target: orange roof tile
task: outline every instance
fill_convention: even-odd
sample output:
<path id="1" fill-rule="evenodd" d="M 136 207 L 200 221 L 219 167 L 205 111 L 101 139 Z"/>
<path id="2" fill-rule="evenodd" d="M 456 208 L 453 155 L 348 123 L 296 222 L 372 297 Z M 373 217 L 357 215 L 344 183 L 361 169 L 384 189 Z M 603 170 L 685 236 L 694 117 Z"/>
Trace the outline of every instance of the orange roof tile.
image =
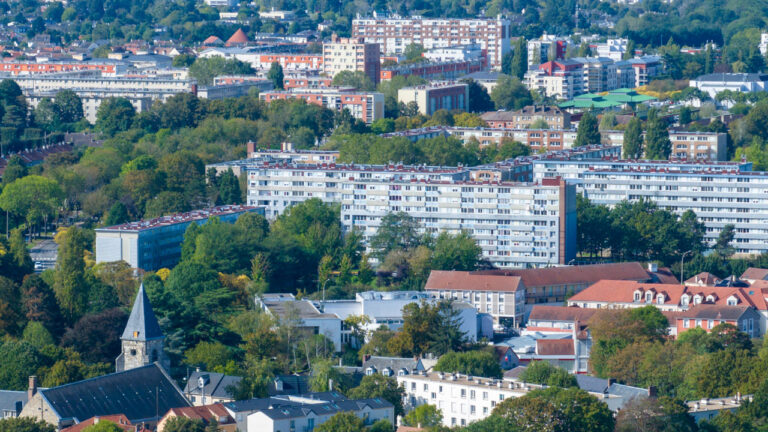
<path id="1" fill-rule="evenodd" d="M 136 431 L 136 426 L 132 425 L 128 418 L 123 414 L 117 414 L 115 415 L 109 415 L 93 417 L 71 426 L 64 429 L 60 432 L 79 432 L 86 428 L 99 422 L 100 421 L 108 421 L 116 424 L 118 428 L 127 431 Z"/>
<path id="2" fill-rule="evenodd" d="M 708 286 L 713 286 L 722 280 L 714 275 L 708 272 L 702 272 L 685 281 L 686 284 L 698 284 Z"/>
<path id="3" fill-rule="evenodd" d="M 536 342 L 536 354 L 540 355 L 555 356 L 570 356 L 574 355 L 574 343 L 572 339 L 538 339 Z"/>
<path id="4" fill-rule="evenodd" d="M 749 280 L 765 280 L 768 276 L 768 269 L 756 268 L 750 267 L 741 275 L 740 279 Z"/>
<path id="5" fill-rule="evenodd" d="M 246 35 L 243 31 L 242 29 L 238 29 L 227 41 L 226 44 L 229 45 L 240 44 L 244 44 L 248 42 L 248 39 Z"/>
<path id="6" fill-rule="evenodd" d="M 492 275 L 481 274 L 477 272 L 457 271 L 436 271 L 432 270 L 425 286 L 425 290 L 447 290 L 470 291 L 468 290 L 484 291 L 514 292 L 523 287 L 520 277 L 516 276 Z"/>
<path id="7" fill-rule="evenodd" d="M 647 281 L 651 278 L 648 273 L 639 262 L 628 262 L 624 263 L 616 263 L 545 268 L 510 270 L 491 270 L 474 272 L 480 274 L 519 276 L 527 288 L 546 286 L 591 283 L 606 279 L 613 280 Z"/>

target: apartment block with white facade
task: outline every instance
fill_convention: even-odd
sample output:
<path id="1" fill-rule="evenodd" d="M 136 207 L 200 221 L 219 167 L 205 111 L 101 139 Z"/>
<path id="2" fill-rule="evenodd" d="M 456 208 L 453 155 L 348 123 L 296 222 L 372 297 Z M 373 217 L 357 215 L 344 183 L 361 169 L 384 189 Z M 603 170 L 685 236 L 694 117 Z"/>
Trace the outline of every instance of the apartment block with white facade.
<path id="1" fill-rule="evenodd" d="M 361 38 L 367 43 L 378 43 L 383 53 L 390 54 L 403 54 L 407 45 L 420 44 L 427 50 L 465 45 L 477 44 L 487 52 L 489 67 L 500 69 L 503 56 L 511 50 L 510 37 L 510 20 L 502 17 L 484 19 L 478 18 L 469 19 L 406 17 L 393 16 L 389 17 L 373 17 L 353 19 L 352 37 Z"/>
<path id="2" fill-rule="evenodd" d="M 342 224 L 346 230 L 359 229 L 366 241 L 376 234 L 382 218 L 390 212 L 406 212 L 420 222 L 425 232 L 436 234 L 443 231 L 455 234 L 465 230 L 474 237 L 483 251 L 483 257 L 501 267 L 535 267 L 566 263 L 575 256 L 575 188 L 556 179 L 548 179 L 539 183 L 487 182 L 469 181 L 470 170 L 462 168 L 371 166 L 267 164 L 247 168 L 248 202 L 264 206 L 268 218 L 273 219 L 291 205 L 313 198 L 341 204 Z"/>
<path id="3" fill-rule="evenodd" d="M 379 83 L 381 66 L 380 59 L 380 48 L 378 44 L 374 43 L 365 43 L 362 39 L 348 38 L 339 38 L 334 34 L 330 43 L 323 43 L 323 60 L 322 64 L 323 72 L 327 77 L 335 77 L 339 72 L 346 71 L 354 72 L 359 71 L 367 75 L 373 83 Z"/>
<path id="4" fill-rule="evenodd" d="M 301 99 L 309 103 L 319 105 L 335 111 L 348 110 L 352 116 L 364 122 L 369 124 L 378 119 L 384 117 L 384 97 L 383 93 L 358 91 L 352 88 L 345 88 L 334 87 L 330 88 L 296 88 L 286 91 L 280 91 L 276 90 L 259 93 L 259 99 L 268 102 L 279 100 Z"/>

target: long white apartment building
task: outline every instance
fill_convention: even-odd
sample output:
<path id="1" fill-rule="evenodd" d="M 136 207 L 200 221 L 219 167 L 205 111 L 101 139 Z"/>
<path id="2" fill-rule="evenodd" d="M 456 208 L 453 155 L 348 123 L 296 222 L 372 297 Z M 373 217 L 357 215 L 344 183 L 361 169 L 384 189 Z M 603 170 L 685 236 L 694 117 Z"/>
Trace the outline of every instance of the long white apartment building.
<path id="1" fill-rule="evenodd" d="M 477 44 L 487 52 L 489 67 L 500 69 L 503 55 L 511 50 L 510 37 L 510 20 L 501 16 L 486 19 L 476 18 L 468 19 L 408 17 L 393 16 L 389 17 L 379 17 L 375 13 L 373 17 L 353 19 L 352 37 L 361 38 L 367 43 L 379 43 L 382 53 L 391 54 L 402 54 L 409 44 L 420 44 L 427 50 L 465 45 Z"/>
<path id="2" fill-rule="evenodd" d="M 501 181 L 470 181 L 470 170 L 462 168 L 379 166 L 268 164 L 248 167 L 248 202 L 265 207 L 267 217 L 273 219 L 291 205 L 313 198 L 341 204 L 341 218 L 345 230 L 359 229 L 366 242 L 375 235 L 383 217 L 390 212 L 406 212 L 419 221 L 425 232 L 436 234 L 442 231 L 458 233 L 465 229 L 475 238 L 482 251 L 483 257 L 500 267 L 537 267 L 567 263 L 576 253 L 576 228 L 575 187 L 557 179 L 547 179 L 539 183 L 521 183 Z"/>
<path id="3" fill-rule="evenodd" d="M 731 164 L 691 165 L 688 169 L 666 169 L 661 166 L 626 166 L 614 168 L 593 166 L 578 173 L 577 187 L 594 203 L 613 206 L 624 200 L 636 201 L 642 198 L 655 202 L 659 207 L 680 214 L 691 209 L 705 225 L 705 240 L 712 246 L 725 225 L 733 224 L 735 228 L 735 237 L 732 243 L 739 255 L 768 253 L 768 173 L 748 171 L 750 164 Z M 535 163 L 534 172 L 539 173 Z M 556 174 L 550 170 L 549 175 Z"/>

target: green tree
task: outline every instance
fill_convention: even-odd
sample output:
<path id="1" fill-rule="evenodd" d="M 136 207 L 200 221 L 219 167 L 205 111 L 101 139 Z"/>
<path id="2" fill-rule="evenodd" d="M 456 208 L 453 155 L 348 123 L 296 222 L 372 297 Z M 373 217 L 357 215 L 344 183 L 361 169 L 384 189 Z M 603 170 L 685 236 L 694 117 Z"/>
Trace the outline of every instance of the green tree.
<path id="1" fill-rule="evenodd" d="M 63 123 L 74 123 L 83 119 L 84 117 L 83 107 L 81 98 L 72 90 L 60 90 L 56 95 L 53 102 L 55 106 L 58 117 L 58 122 Z"/>
<path id="2" fill-rule="evenodd" d="M 457 351 L 461 349 L 465 341 L 464 336 L 459 328 L 459 319 L 456 312 L 449 301 L 442 301 L 434 304 L 422 303 L 411 303 L 403 307 L 403 328 L 387 342 L 388 350 L 396 355 L 403 356 L 421 355 L 425 353 L 432 353 L 436 355 L 441 355 L 451 351 Z"/>
<path id="3" fill-rule="evenodd" d="M 474 270 L 477 266 L 482 254 L 482 250 L 468 232 L 464 231 L 455 235 L 450 234 L 444 231 L 439 234 L 435 241 L 432 262 L 432 268 L 439 270 L 459 270 L 463 271 Z"/>
<path id="4" fill-rule="evenodd" d="M 515 110 L 520 109 L 532 103 L 533 99 L 530 92 L 517 77 L 511 77 L 507 75 L 499 75 L 496 85 L 491 92 L 491 98 L 494 102 L 497 109 L 504 109 Z"/>
<path id="5" fill-rule="evenodd" d="M 55 345 L 55 342 L 51 334 L 42 323 L 35 321 L 29 321 L 23 331 L 22 340 L 39 349 L 41 349 L 48 345 Z"/>
<path id="6" fill-rule="evenodd" d="M 119 97 L 111 97 L 103 100 L 97 110 L 95 128 L 99 131 L 111 136 L 118 132 L 124 131 L 128 130 L 131 126 L 136 113 L 135 109 L 128 99 Z"/>
<path id="7" fill-rule="evenodd" d="M 112 226 L 122 224 L 130 221 L 130 217 L 127 210 L 126 206 L 122 202 L 118 201 L 111 207 L 105 219 L 105 226 Z"/>
<path id="8" fill-rule="evenodd" d="M 38 175 L 30 175 L 19 179 L 4 187 L 0 197 L 0 208 L 20 217 L 24 217 L 29 225 L 46 224 L 50 217 L 55 216 L 61 204 L 63 197 L 63 192 L 56 181 Z"/>
<path id="9" fill-rule="evenodd" d="M 650 109 L 648 115 L 648 121 L 646 125 L 645 150 L 647 159 L 658 159 L 665 160 L 669 158 L 671 151 L 671 144 L 669 137 L 666 120 L 660 117 L 656 109 Z"/>
<path id="10" fill-rule="evenodd" d="M 413 61 L 422 59 L 422 54 L 426 51 L 423 45 L 415 43 L 411 43 L 405 47 L 404 52 L 403 52 L 406 58 L 406 61 Z"/>
<path id="11" fill-rule="evenodd" d="M 665 397 L 658 398 L 635 398 L 628 402 L 617 415 L 615 432 L 670 432 L 675 431 L 692 432 L 697 430 L 696 423 L 687 413 L 687 407 L 684 403 Z"/>
<path id="12" fill-rule="evenodd" d="M 686 125 L 692 122 L 692 112 L 691 108 L 687 106 L 684 106 L 680 108 L 679 114 L 679 118 L 678 123 L 681 125 Z"/>
<path id="13" fill-rule="evenodd" d="M 196 58 L 194 62 L 189 68 L 189 76 L 197 80 L 199 85 L 212 85 L 214 77 L 221 75 L 252 75 L 256 71 L 248 64 L 236 59 L 226 59 L 223 57 L 216 56 L 207 58 L 200 57 Z M 282 88 L 282 80 L 281 85 L 275 88 Z"/>
<path id="14" fill-rule="evenodd" d="M 577 388 L 564 389 L 557 387 L 551 387 L 543 390 L 536 390 L 518 398 L 509 398 L 497 405 L 493 412 L 493 416 L 499 416 L 511 422 L 519 425 L 521 431 L 546 431 L 593 432 L 613 432 L 614 422 L 612 414 L 607 405 L 588 393 Z"/>
<path id="15" fill-rule="evenodd" d="M 84 259 L 85 245 L 85 236 L 81 228 L 69 227 L 63 235 L 63 240 L 59 245 L 57 261 L 57 269 L 54 279 L 54 290 L 63 314 L 68 322 L 73 323 L 84 314 L 86 310 L 88 295 L 88 287 L 85 276 L 85 263 Z"/>
<path id="16" fill-rule="evenodd" d="M 334 391 L 344 391 L 343 375 L 335 368 L 335 362 L 330 359 L 316 358 L 312 364 L 312 371 L 309 380 L 310 389 L 314 392 L 320 392 L 331 391 L 331 385 Z"/>
<path id="17" fill-rule="evenodd" d="M 238 204 L 242 203 L 242 196 L 239 179 L 234 174 L 231 167 L 218 178 L 218 202 L 222 204 Z"/>
<path id="18" fill-rule="evenodd" d="M 395 411 L 395 416 L 402 416 L 404 413 L 403 406 L 404 390 L 393 377 L 386 377 L 380 374 L 365 375 L 358 386 L 351 389 L 346 393 L 347 397 L 354 399 L 362 399 L 381 398 L 393 404 Z"/>
<path id="19" fill-rule="evenodd" d="M 198 419 L 193 419 L 182 416 L 178 416 L 168 419 L 164 426 L 163 431 L 168 432 L 205 432 L 205 426 L 202 420 Z"/>
<path id="20" fill-rule="evenodd" d="M 418 406 L 410 411 L 403 419 L 403 424 L 407 426 L 427 428 L 435 427 L 441 425 L 443 417 L 441 411 L 433 405 L 428 404 L 424 404 Z"/>
<path id="21" fill-rule="evenodd" d="M 365 432 L 366 429 L 363 420 L 351 412 L 339 412 L 331 417 L 326 421 L 315 428 L 316 432 Z"/>
<path id="22" fill-rule="evenodd" d="M 333 86 L 352 87 L 359 90 L 370 91 L 374 90 L 375 86 L 368 75 L 367 75 L 362 71 L 353 71 L 345 70 L 339 72 L 333 77 L 332 84 Z"/>
<path id="23" fill-rule="evenodd" d="M 395 249 L 402 249 L 406 250 L 414 248 L 421 244 L 422 237 L 419 233 L 421 226 L 417 221 L 405 212 L 399 212 L 397 213 L 388 213 L 383 217 L 376 233 L 371 240 L 371 249 L 375 251 L 375 255 L 382 258 Z"/>
<path id="24" fill-rule="evenodd" d="M 440 357 L 433 370 L 452 373 L 458 373 L 482 377 L 497 378 L 501 378 L 502 372 L 498 360 L 495 355 L 487 351 L 469 351 L 465 352 L 449 352 Z"/>
<path id="25" fill-rule="evenodd" d="M 643 146 L 642 123 L 637 117 L 633 117 L 628 123 L 624 133 L 623 146 L 623 157 L 626 159 L 638 159 L 642 157 L 643 153 Z"/>
<path id="26" fill-rule="evenodd" d="M 180 68 L 189 67 L 194 63 L 196 59 L 193 54 L 188 54 L 184 53 L 173 57 L 172 62 L 172 66 Z"/>
<path id="27" fill-rule="evenodd" d="M 9 242 L 9 250 L 17 276 L 15 281 L 21 281 L 24 276 L 34 272 L 34 266 L 22 234 L 21 229 L 15 229 L 11 231 Z"/>
<path id="28" fill-rule="evenodd" d="M 52 425 L 41 420 L 38 420 L 25 417 L 20 417 L 16 418 L 5 418 L 0 420 L 0 432 L 55 432 L 56 428 Z"/>
<path id="29" fill-rule="evenodd" d="M 191 366 L 200 366 L 203 370 L 222 373 L 229 362 L 234 361 L 234 356 L 231 350 L 225 345 L 217 341 L 213 342 L 204 341 L 199 343 L 193 348 L 185 352 L 185 363 Z"/>
<path id="30" fill-rule="evenodd" d="M 21 310 L 21 305 L 19 301 L 19 287 L 13 280 L 0 276 L 0 334 L 5 335 L 18 335 L 24 325 L 24 317 Z"/>
<path id="31" fill-rule="evenodd" d="M 282 66 L 277 62 L 273 62 L 267 74 L 267 78 L 272 82 L 275 89 L 284 89 L 284 75 Z"/>
<path id="32" fill-rule="evenodd" d="M 733 242 L 735 235 L 735 226 L 732 224 L 726 224 L 723 228 L 719 234 L 714 246 L 714 251 L 719 255 L 726 258 L 734 254 L 735 250 L 731 243 Z"/>
<path id="33" fill-rule="evenodd" d="M 551 386 L 556 386 L 566 388 L 573 387 L 577 387 L 577 382 L 575 377 L 567 372 L 566 370 L 553 365 L 546 361 L 534 361 L 529 364 L 520 376 L 521 381 L 539 384 L 545 384 Z"/>
<path id="34" fill-rule="evenodd" d="M 521 80 L 522 80 L 527 70 L 528 61 L 527 56 L 527 44 L 524 37 L 519 37 L 515 42 L 509 75 L 516 77 Z"/>
<path id="35" fill-rule="evenodd" d="M 33 370 L 35 371 L 42 366 L 45 360 L 34 346 L 22 341 L 6 340 L 0 344 L 0 361 L 4 365 L 0 370 L 0 388 L 11 390 L 26 390 L 28 386 L 28 382 L 27 378 Z"/>
<path id="36" fill-rule="evenodd" d="M 26 165 L 21 158 L 17 155 L 12 155 L 8 160 L 4 171 L 2 177 L 2 183 L 4 186 L 9 184 L 20 178 L 24 177 L 28 175 L 28 170 Z"/>
<path id="37" fill-rule="evenodd" d="M 91 425 L 83 429 L 84 432 L 120 432 L 124 430 L 113 422 L 106 420 L 100 420 L 99 422 Z"/>
<path id="38" fill-rule="evenodd" d="M 577 130 L 577 135 L 573 145 L 575 147 L 579 147 L 588 145 L 599 144 L 601 143 L 601 136 L 599 131 L 598 122 L 596 116 L 589 110 L 584 112 L 579 122 Z"/>
<path id="39" fill-rule="evenodd" d="M 494 104 L 486 88 L 475 81 L 471 79 L 463 80 L 468 86 L 468 111 L 472 113 L 483 112 L 494 110 Z"/>

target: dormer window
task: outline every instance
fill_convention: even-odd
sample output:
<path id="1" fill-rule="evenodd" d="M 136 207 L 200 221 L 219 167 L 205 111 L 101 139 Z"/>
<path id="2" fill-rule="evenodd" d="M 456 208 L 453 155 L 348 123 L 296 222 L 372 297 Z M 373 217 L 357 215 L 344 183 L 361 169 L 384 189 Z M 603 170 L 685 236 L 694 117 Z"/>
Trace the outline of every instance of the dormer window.
<path id="1" fill-rule="evenodd" d="M 708 295 L 706 298 L 706 302 L 709 303 L 715 303 L 716 300 L 714 295 Z"/>
<path id="2" fill-rule="evenodd" d="M 372 375 L 376 373 L 376 369 L 372 367 L 368 367 L 366 370 L 366 375 Z"/>
<path id="3" fill-rule="evenodd" d="M 658 294 L 657 297 L 657 304 L 662 305 L 665 303 L 665 295 L 663 294 Z"/>
<path id="4" fill-rule="evenodd" d="M 653 293 L 649 291 L 645 295 L 645 299 L 646 303 L 651 303 L 653 300 Z"/>
<path id="5" fill-rule="evenodd" d="M 730 296 L 727 300 L 727 305 L 731 306 L 735 306 L 739 303 L 739 299 L 738 298 L 734 296 Z"/>
<path id="6" fill-rule="evenodd" d="M 690 297 L 686 294 L 683 294 L 681 297 L 681 305 L 684 306 L 688 306 L 690 301 Z"/>
<path id="7" fill-rule="evenodd" d="M 642 293 L 640 290 L 636 290 L 634 293 L 634 301 L 637 302 L 641 301 L 642 297 Z"/>
<path id="8" fill-rule="evenodd" d="M 698 294 L 693 297 L 693 301 L 694 305 L 697 305 L 702 303 L 702 296 Z"/>

